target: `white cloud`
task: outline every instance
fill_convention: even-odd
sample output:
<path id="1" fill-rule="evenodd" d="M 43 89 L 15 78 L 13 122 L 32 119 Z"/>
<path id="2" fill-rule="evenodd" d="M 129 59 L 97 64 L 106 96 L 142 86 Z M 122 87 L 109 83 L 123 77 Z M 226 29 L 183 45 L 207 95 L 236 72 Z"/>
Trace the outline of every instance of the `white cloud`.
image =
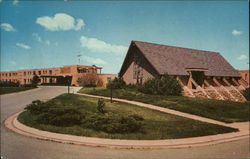
<path id="1" fill-rule="evenodd" d="M 238 36 L 236 35 L 241 35 L 242 33 L 242 31 L 234 29 L 232 32 L 233 35 Z"/>
<path id="2" fill-rule="evenodd" d="M 32 48 L 28 45 L 21 43 L 16 43 L 16 46 L 20 47 L 24 49 L 30 49 Z"/>
<path id="3" fill-rule="evenodd" d="M 12 25 L 7 23 L 1 23 L 1 25 L 0 25 L 3 30 L 10 32 L 16 31 Z"/>
<path id="4" fill-rule="evenodd" d="M 9 61 L 10 65 L 15 66 L 17 63 L 14 61 L 10 61 L 10 63 Z"/>
<path id="5" fill-rule="evenodd" d="M 107 64 L 107 62 L 99 58 L 95 58 L 87 56 L 82 56 L 81 60 L 82 58 L 83 60 L 88 62 L 92 64 Z"/>
<path id="6" fill-rule="evenodd" d="M 45 16 L 37 18 L 36 23 L 44 27 L 46 30 L 51 31 L 59 31 L 76 30 L 82 30 L 80 29 L 84 28 L 85 24 L 83 20 L 84 19 L 76 19 L 75 21 L 75 18 L 67 14 L 63 13 L 58 13 L 54 15 L 54 17 Z"/>
<path id="7" fill-rule="evenodd" d="M 13 3 L 11 4 L 16 5 L 19 3 L 19 0 L 13 0 Z"/>
<path id="8" fill-rule="evenodd" d="M 81 47 L 86 48 L 94 52 L 112 53 L 118 54 L 122 54 L 126 53 L 127 49 L 127 47 L 120 45 L 113 45 L 97 39 L 95 38 L 91 38 L 83 36 L 81 36 L 80 39 Z"/>
<path id="9" fill-rule="evenodd" d="M 249 58 L 245 55 L 243 54 L 239 56 L 238 59 L 239 60 L 245 60 Z"/>
<path id="10" fill-rule="evenodd" d="M 2 1 L 3 0 L 0 0 L 0 4 Z"/>

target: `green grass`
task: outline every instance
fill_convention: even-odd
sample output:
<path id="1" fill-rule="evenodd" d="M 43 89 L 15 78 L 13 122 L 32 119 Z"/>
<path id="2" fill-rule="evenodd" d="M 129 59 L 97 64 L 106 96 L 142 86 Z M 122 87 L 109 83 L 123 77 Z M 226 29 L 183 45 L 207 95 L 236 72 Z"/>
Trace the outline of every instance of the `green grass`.
<path id="1" fill-rule="evenodd" d="M 237 122 L 249 121 L 249 102 L 242 103 L 238 102 L 226 101 L 209 99 L 201 98 L 194 98 L 179 96 L 171 96 L 151 95 L 145 94 L 135 91 L 131 89 L 117 89 L 113 91 L 113 97 L 120 98 L 137 101 L 141 102 L 155 105 L 180 111 L 197 115 L 217 120 L 228 123 Z M 83 93 L 104 96 L 110 96 L 110 90 L 103 88 L 83 88 L 78 92 Z"/>
<path id="2" fill-rule="evenodd" d="M 5 94 L 13 93 L 18 92 L 24 91 L 32 89 L 34 89 L 34 87 L 0 87 L 0 95 Z"/>
<path id="3" fill-rule="evenodd" d="M 171 139 L 191 137 L 204 136 L 237 131 L 237 129 L 206 123 L 194 120 L 173 115 L 137 106 L 124 103 L 117 102 L 111 103 L 105 99 L 106 104 L 105 109 L 108 113 L 114 113 L 120 116 L 132 114 L 137 114 L 144 118 L 142 122 L 143 127 L 143 131 L 136 132 L 130 133 L 106 133 L 102 131 L 96 131 L 92 129 L 87 129 L 80 125 L 76 125 L 67 127 L 39 124 L 36 121 L 39 115 L 35 115 L 27 111 L 24 112 L 19 115 L 18 120 L 22 123 L 35 128 L 48 131 L 60 133 L 77 135 L 82 136 L 86 136 L 106 138 L 119 139 L 146 139 L 150 140 L 157 139 Z M 97 98 L 93 98 L 70 94 L 71 95 L 65 94 L 57 97 L 51 100 L 55 103 L 55 107 L 61 108 L 65 106 L 67 108 L 71 107 L 81 112 L 86 113 L 86 111 L 89 113 L 97 113 Z"/>

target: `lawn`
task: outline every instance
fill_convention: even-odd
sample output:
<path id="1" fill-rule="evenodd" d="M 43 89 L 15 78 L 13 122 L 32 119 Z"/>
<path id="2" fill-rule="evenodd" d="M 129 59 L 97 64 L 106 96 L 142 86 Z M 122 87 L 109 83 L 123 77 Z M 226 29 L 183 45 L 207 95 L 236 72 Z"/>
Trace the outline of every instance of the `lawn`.
<path id="1" fill-rule="evenodd" d="M 141 93 L 132 89 L 117 89 L 113 91 L 113 97 L 137 101 L 141 102 L 155 105 L 180 111 L 197 115 L 221 121 L 228 123 L 237 122 L 249 121 L 249 102 L 242 103 L 238 102 L 226 101 L 209 99 L 201 98 L 194 98 L 179 96 L 172 96 L 150 95 Z M 84 93 L 103 96 L 110 96 L 110 90 L 105 88 L 84 88 L 79 91 L 79 93 Z"/>
<path id="2" fill-rule="evenodd" d="M 0 95 L 5 94 L 7 94 L 17 92 L 24 91 L 32 89 L 34 89 L 34 87 L 0 87 Z"/>
<path id="3" fill-rule="evenodd" d="M 62 112 L 66 113 L 64 110 L 77 110 L 83 118 L 82 118 L 80 123 L 66 126 L 64 125 L 56 126 L 52 124 L 43 124 L 39 123 L 41 114 L 35 114 L 28 110 L 25 111 L 19 115 L 18 120 L 22 123 L 35 128 L 48 131 L 67 134 L 71 134 L 81 136 L 86 136 L 117 139 L 146 139 L 150 140 L 157 139 L 171 139 L 191 137 L 204 136 L 237 131 L 237 129 L 206 123 L 169 114 L 129 104 L 117 102 L 111 103 L 107 100 L 105 100 L 105 115 L 97 111 L 97 105 L 98 99 L 77 95 L 69 94 L 63 94 L 49 101 L 45 103 L 45 106 L 49 102 L 52 108 L 50 109 L 56 112 Z M 140 129 L 133 129 L 133 132 L 126 132 L 127 129 L 122 130 L 116 129 L 124 125 L 129 121 L 123 121 L 122 124 L 118 122 L 121 119 L 128 119 L 134 125 L 135 119 L 131 120 L 130 116 L 136 116 L 137 123 Z M 97 124 L 101 121 L 100 127 L 111 129 L 118 131 L 120 133 L 109 133 L 105 131 L 93 129 L 88 127 L 89 124 Z M 55 115 L 55 119 L 60 119 L 60 115 Z M 110 125 L 109 117 L 113 120 Z M 67 116 L 72 118 L 78 116 L 79 114 L 75 116 Z M 66 121 L 57 121 L 60 124 Z M 48 120 L 52 121 L 55 120 L 51 118 Z M 64 117 L 61 119 L 70 119 Z M 131 125 L 127 125 L 132 129 Z M 42 120 L 48 121 L 45 118 Z M 88 123 L 89 120 L 93 123 Z"/>

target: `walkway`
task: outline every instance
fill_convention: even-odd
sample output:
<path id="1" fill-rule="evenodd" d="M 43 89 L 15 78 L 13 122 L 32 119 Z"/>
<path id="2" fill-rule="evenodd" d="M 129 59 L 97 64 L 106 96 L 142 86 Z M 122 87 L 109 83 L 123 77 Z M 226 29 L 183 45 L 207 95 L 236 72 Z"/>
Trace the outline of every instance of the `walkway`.
<path id="1" fill-rule="evenodd" d="M 248 131 L 249 127 L 249 122 L 241 123 L 235 123 L 229 124 L 219 121 L 208 118 L 203 117 L 196 115 L 191 114 L 178 111 L 171 109 L 161 107 L 150 104 L 148 104 L 140 102 L 127 100 L 125 99 L 113 98 L 114 101 L 122 102 L 136 105 L 138 106 L 147 108 L 156 110 L 167 113 L 179 116 L 196 120 L 213 124 L 215 124 L 223 126 L 235 128 L 244 130 L 247 129 Z M 91 97 L 107 99 L 110 99 L 110 97 L 99 96 L 87 94 L 77 93 L 75 94 Z"/>

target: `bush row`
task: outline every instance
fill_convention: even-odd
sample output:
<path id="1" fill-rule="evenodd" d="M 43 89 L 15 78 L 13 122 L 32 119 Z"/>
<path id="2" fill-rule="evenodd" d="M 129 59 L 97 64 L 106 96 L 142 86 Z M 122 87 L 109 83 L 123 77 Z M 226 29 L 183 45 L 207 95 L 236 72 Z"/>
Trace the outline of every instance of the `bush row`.
<path id="1" fill-rule="evenodd" d="M 112 113 L 108 113 L 90 112 L 81 110 L 81 111 L 74 107 L 62 106 L 58 106 L 53 102 L 43 102 L 39 100 L 34 101 L 25 108 L 27 110 L 32 114 L 36 116 L 36 120 L 35 120 L 38 124 L 42 124 L 58 126 L 66 127 L 70 126 L 79 125 L 85 128 L 93 129 L 97 131 L 102 131 L 108 133 L 127 133 L 139 131 L 143 130 L 143 121 L 144 119 L 140 116 L 135 114 L 133 115 L 119 115 Z"/>
<path id="2" fill-rule="evenodd" d="M 107 88 L 120 89 L 133 89 L 141 92 L 146 94 L 161 95 L 172 95 L 177 96 L 181 95 L 182 88 L 181 87 L 176 79 L 172 76 L 166 74 L 164 75 L 149 79 L 142 84 L 140 85 L 130 85 L 132 84 L 126 85 L 126 84 L 122 78 L 116 78 L 107 84 Z"/>
<path id="3" fill-rule="evenodd" d="M 38 87 L 34 84 L 25 84 L 21 85 L 20 83 L 10 82 L 0 82 L 0 87 Z"/>

